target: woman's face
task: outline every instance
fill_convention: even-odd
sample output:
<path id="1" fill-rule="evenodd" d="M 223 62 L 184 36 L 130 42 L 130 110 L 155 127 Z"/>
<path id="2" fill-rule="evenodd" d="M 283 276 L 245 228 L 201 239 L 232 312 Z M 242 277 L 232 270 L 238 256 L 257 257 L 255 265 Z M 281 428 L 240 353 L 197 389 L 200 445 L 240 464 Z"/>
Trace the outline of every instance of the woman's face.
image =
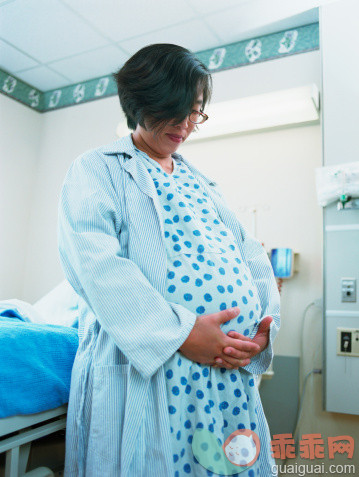
<path id="1" fill-rule="evenodd" d="M 169 121 L 163 129 L 157 132 L 153 130 L 146 130 L 139 125 L 137 127 L 135 133 L 136 137 L 140 133 L 141 138 L 150 149 L 160 157 L 167 157 L 174 153 L 193 131 L 196 125 L 190 121 L 189 121 L 188 116 L 180 123 L 176 124 L 173 122 Z M 192 109 L 199 111 L 202 105 L 203 100 L 203 96 L 200 94 Z"/>

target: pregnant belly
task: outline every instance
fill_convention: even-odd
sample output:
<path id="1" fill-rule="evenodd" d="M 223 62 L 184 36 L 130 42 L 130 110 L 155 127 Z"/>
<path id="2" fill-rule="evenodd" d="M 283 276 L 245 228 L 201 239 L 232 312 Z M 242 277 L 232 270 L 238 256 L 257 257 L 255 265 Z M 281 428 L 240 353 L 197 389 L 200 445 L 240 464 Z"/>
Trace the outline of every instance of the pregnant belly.
<path id="1" fill-rule="evenodd" d="M 198 315 L 210 314 L 236 306 L 240 308 L 240 314 L 235 318 L 220 326 L 226 333 L 231 329 L 246 335 L 250 334 L 254 326 L 259 320 L 261 312 L 260 304 L 256 288 L 248 268 L 236 255 L 230 256 L 217 253 L 204 253 L 202 254 L 182 254 L 170 259 L 168 266 L 166 292 L 166 299 L 181 305 Z"/>

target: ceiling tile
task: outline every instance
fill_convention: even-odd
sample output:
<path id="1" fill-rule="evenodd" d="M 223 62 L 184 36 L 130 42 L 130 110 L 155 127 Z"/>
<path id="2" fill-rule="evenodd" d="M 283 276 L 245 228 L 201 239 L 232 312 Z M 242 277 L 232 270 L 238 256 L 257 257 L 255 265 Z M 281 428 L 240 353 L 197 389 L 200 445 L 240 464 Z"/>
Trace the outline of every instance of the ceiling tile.
<path id="1" fill-rule="evenodd" d="M 147 45 L 155 43 L 170 43 L 177 44 L 196 52 L 206 49 L 218 46 L 218 38 L 211 31 L 206 24 L 199 20 L 193 20 L 183 24 L 157 31 L 128 40 L 118 44 L 132 55 L 141 48 Z"/>
<path id="2" fill-rule="evenodd" d="M 6 43 L 0 39 L 0 68 L 12 73 L 16 73 L 17 71 L 27 69 L 38 65 L 38 63 L 31 58 Z"/>
<path id="3" fill-rule="evenodd" d="M 98 49 L 69 58 L 51 63 L 51 68 L 65 76 L 75 83 L 84 81 L 113 73 L 117 69 L 128 59 L 128 55 L 125 55 L 120 49 L 115 46 L 109 46 Z"/>
<path id="4" fill-rule="evenodd" d="M 62 0 L 79 13 L 100 31 L 116 42 L 163 28 L 164 25 L 167 26 L 180 23 L 195 18 L 197 15 L 191 7 L 182 1 L 175 4 L 166 0 L 132 0 L 128 2 L 121 2 L 117 0 L 103 0 L 100 2 L 90 2 L 82 0 Z"/>
<path id="5" fill-rule="evenodd" d="M 189 5 L 201 16 L 218 11 L 225 10 L 229 8 L 253 1 L 254 0 L 228 0 L 224 1 L 212 0 L 186 0 Z"/>
<path id="6" fill-rule="evenodd" d="M 64 5 L 56 0 L 16 0 L 18 1 L 1 6 L 0 25 L 1 37 L 9 43 L 42 62 L 51 61 L 106 45 L 108 42 L 100 35 L 79 18 Z"/>
<path id="7" fill-rule="evenodd" d="M 21 79 L 30 85 L 42 91 L 46 91 L 70 85 L 71 81 L 67 80 L 55 72 L 44 66 L 41 66 L 16 74 L 17 78 Z"/>

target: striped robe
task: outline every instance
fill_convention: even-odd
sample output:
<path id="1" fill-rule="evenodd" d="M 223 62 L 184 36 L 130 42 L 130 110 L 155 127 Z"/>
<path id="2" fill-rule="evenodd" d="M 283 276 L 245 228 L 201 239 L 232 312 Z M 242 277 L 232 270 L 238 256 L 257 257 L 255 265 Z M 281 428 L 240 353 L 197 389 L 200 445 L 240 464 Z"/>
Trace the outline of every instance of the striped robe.
<path id="1" fill-rule="evenodd" d="M 159 202 L 154 184 L 129 135 L 108 145 L 86 152 L 73 162 L 66 176 L 60 197 L 58 231 L 60 258 L 66 277 L 80 297 L 79 346 L 73 367 L 67 425 L 65 476 L 103 477 L 170 477 L 174 476 L 165 380 L 163 365 L 180 347 L 189 335 L 197 316 L 181 305 L 164 300 L 167 262 Z M 273 316 L 268 347 L 254 358 L 244 369 L 254 374 L 262 374 L 269 366 L 273 356 L 273 341 L 280 327 L 278 292 L 270 263 L 262 245 L 249 235 L 226 204 L 217 185 L 202 174 L 179 154 L 173 154 L 175 160 L 184 162 L 208 191 L 224 223 L 233 233 L 252 273 L 260 297 L 263 316 Z M 269 431 L 258 394 L 259 435 L 263 452 L 269 453 Z M 263 477 L 271 476 L 269 460 L 265 458 L 261 473 Z M 251 338 L 257 332 L 255 326 Z"/>

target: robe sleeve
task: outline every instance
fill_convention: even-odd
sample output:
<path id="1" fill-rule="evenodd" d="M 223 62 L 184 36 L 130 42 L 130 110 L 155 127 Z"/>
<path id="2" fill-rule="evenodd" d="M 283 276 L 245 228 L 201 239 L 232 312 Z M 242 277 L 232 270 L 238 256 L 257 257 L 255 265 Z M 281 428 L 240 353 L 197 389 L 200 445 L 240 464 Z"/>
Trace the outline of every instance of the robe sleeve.
<path id="1" fill-rule="evenodd" d="M 254 374 L 261 374 L 265 372 L 270 365 L 273 358 L 273 344 L 280 327 L 280 298 L 278 288 L 270 261 L 264 248 L 260 242 L 254 238 L 240 225 L 242 231 L 244 255 L 252 275 L 253 280 L 256 286 L 262 311 L 261 318 L 252 331 L 250 338 L 253 338 L 256 334 L 261 321 L 267 316 L 271 316 L 273 320 L 270 325 L 269 339 L 267 347 L 263 351 L 252 358 L 250 364 L 244 367 L 244 369 Z"/>
<path id="2" fill-rule="evenodd" d="M 58 239 L 60 258 L 65 275 L 76 292 L 83 298 L 94 313 L 101 326 L 111 337 L 130 362 L 144 378 L 150 378 L 180 347 L 190 334 L 197 316 L 184 307 L 167 301 L 153 286 L 134 262 L 122 256 L 119 240 L 121 232 L 122 217 L 119 200 L 107 165 L 100 155 L 82 155 L 71 166 L 65 179 L 59 203 L 58 230 Z"/>

